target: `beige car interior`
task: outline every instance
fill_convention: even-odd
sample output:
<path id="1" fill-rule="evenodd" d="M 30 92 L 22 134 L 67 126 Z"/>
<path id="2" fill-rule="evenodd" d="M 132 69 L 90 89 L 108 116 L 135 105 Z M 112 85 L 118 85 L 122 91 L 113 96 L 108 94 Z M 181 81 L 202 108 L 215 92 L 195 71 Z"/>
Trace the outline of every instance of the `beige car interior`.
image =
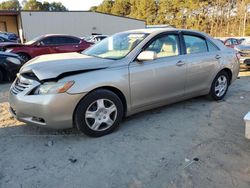
<path id="1" fill-rule="evenodd" d="M 173 43 L 165 42 L 167 43 L 163 43 L 161 50 L 158 54 L 157 52 L 157 56 L 158 58 L 163 57 L 174 56 L 178 55 L 178 50 L 177 45 L 174 41 Z"/>

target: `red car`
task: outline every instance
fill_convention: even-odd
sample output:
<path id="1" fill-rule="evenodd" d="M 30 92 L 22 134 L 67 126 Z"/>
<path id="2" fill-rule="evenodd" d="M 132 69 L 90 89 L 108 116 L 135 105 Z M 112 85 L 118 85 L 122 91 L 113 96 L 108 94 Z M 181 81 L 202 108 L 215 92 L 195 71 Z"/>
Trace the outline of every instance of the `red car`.
<path id="1" fill-rule="evenodd" d="M 7 52 L 15 53 L 19 55 L 20 57 L 26 61 L 27 61 L 37 56 L 46 54 L 59 53 L 76 52 L 80 52 L 86 49 L 92 45 L 94 43 L 91 43 L 76 37 L 67 35 L 45 35 L 36 38 L 24 44 L 10 43 L 0 44 L 0 48 L 1 48 Z"/>
<path id="2" fill-rule="evenodd" d="M 225 45 L 231 48 L 233 48 L 241 43 L 240 42 L 238 39 L 234 38 L 229 38 L 225 40 L 224 43 Z"/>

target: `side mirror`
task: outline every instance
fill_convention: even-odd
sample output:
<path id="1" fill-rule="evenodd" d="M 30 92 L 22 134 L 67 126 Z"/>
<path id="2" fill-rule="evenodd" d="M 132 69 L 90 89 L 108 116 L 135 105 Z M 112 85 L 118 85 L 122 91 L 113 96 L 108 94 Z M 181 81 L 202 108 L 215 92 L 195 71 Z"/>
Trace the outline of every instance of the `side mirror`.
<path id="1" fill-rule="evenodd" d="M 36 47 L 40 47 L 44 45 L 40 42 L 39 41 L 36 45 Z"/>
<path id="2" fill-rule="evenodd" d="M 139 62 L 146 61 L 155 60 L 157 55 L 156 54 L 155 52 L 151 51 L 145 51 L 141 52 L 138 56 L 137 59 Z"/>

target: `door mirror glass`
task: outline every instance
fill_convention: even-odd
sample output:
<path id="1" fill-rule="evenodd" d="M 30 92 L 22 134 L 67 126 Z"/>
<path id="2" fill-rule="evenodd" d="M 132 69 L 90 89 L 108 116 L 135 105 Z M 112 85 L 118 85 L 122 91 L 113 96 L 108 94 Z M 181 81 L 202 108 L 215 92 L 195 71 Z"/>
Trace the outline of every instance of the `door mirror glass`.
<path id="1" fill-rule="evenodd" d="M 156 55 L 157 56 L 155 52 L 151 51 L 145 51 L 141 52 L 137 58 L 137 60 L 141 62 L 144 61 L 148 61 L 156 59 Z"/>

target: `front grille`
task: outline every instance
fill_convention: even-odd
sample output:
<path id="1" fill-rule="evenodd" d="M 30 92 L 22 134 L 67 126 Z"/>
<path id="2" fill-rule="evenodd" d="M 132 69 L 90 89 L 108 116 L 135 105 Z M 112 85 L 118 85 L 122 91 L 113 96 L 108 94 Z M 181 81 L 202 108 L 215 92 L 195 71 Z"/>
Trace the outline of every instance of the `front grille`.
<path id="1" fill-rule="evenodd" d="M 19 78 L 17 78 L 11 89 L 11 92 L 15 95 L 16 95 L 21 92 L 28 88 L 30 85 L 30 84 L 22 82 L 21 81 Z"/>

